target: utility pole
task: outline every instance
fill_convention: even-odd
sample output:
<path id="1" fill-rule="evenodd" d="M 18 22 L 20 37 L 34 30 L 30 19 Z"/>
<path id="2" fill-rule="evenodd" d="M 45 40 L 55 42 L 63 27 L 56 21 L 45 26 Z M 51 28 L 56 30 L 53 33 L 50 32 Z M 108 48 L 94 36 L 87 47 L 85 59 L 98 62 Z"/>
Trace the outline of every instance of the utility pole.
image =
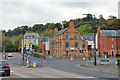
<path id="1" fill-rule="evenodd" d="M 94 60 L 95 60 L 94 63 L 95 67 L 97 65 L 96 54 L 96 40 L 95 42 L 96 38 L 95 40 L 96 35 L 95 37 L 96 33 L 95 35 L 95 29 L 94 31 L 94 55 L 95 53 Z M 92 15 L 94 19 L 93 23 L 94 25 L 94 30 L 95 28 L 95 14 L 90 14 Z M 88 14 L 81 14 L 84 15 L 90 15 Z"/>
<path id="2" fill-rule="evenodd" d="M 43 41 L 44 51 L 44 59 L 46 59 L 45 56 L 45 36 Z"/>
<path id="3" fill-rule="evenodd" d="M 118 41 L 117 30 L 116 31 L 116 43 L 117 55 L 118 53 Z"/>
<path id="4" fill-rule="evenodd" d="M 97 65 L 96 54 L 96 42 L 95 39 L 96 41 L 95 37 L 96 33 L 95 35 L 95 29 L 94 32 L 94 47 L 95 59 L 95 67 Z M 95 27 L 95 14 L 94 16 L 94 29 Z"/>

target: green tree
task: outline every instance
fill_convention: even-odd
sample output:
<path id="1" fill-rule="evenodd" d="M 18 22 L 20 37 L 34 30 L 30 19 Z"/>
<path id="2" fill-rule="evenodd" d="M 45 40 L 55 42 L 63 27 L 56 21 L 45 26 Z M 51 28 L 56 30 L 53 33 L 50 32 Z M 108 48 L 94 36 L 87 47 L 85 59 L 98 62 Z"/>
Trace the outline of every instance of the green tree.
<path id="1" fill-rule="evenodd" d="M 49 31 L 50 29 L 54 29 L 55 24 L 54 23 L 50 23 L 48 26 Z"/>
<path id="2" fill-rule="evenodd" d="M 107 28 L 111 30 L 119 30 L 120 28 L 120 19 L 114 19 L 112 20 L 108 20 L 106 23 L 106 24 L 108 27 Z"/>
<path id="3" fill-rule="evenodd" d="M 4 35 L 6 34 L 3 34 L 2 37 L 2 49 L 4 49 L 9 52 L 14 51 L 14 47 L 12 43 L 9 38 Z"/>

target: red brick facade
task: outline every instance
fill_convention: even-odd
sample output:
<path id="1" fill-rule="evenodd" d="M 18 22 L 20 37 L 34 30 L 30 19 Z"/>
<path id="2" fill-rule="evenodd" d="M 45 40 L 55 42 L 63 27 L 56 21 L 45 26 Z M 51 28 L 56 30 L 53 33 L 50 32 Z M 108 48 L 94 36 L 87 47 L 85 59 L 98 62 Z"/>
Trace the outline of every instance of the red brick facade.
<path id="1" fill-rule="evenodd" d="M 81 53 L 81 57 L 89 57 L 88 44 L 87 42 L 82 40 L 81 42 L 81 46 L 80 50 L 83 50 L 83 53 Z M 83 42 L 85 44 L 85 48 L 82 47 Z"/>
<path id="2" fill-rule="evenodd" d="M 40 49 L 40 53 L 46 53 L 44 48 L 45 44 L 42 44 L 45 42 L 43 41 L 38 42 L 40 43 L 40 47 L 39 45 Z"/>
<path id="3" fill-rule="evenodd" d="M 54 57 L 62 58 L 67 57 L 73 56 L 74 57 L 80 57 L 80 53 L 79 50 L 81 46 L 81 35 L 79 31 L 74 28 L 74 22 L 72 19 L 70 22 L 70 27 L 65 29 L 62 31 L 63 30 L 56 32 L 58 33 L 56 33 L 51 37 L 50 38 L 50 54 Z M 75 36 L 78 36 L 76 39 Z M 77 44 L 76 46 L 75 48 L 75 44 Z M 55 31 L 57 31 L 56 28 Z M 67 35 L 68 38 L 66 38 Z"/>
<path id="4" fill-rule="evenodd" d="M 100 27 L 98 27 L 97 38 L 98 42 L 97 40 L 98 44 L 97 43 L 98 47 L 98 53 L 100 57 L 104 57 L 104 53 L 103 55 L 104 52 L 108 52 L 108 57 L 110 57 L 114 56 L 114 58 L 116 54 L 120 54 L 120 52 L 117 53 L 117 50 L 120 50 L 120 37 L 111 37 L 103 36 L 100 30 Z"/>

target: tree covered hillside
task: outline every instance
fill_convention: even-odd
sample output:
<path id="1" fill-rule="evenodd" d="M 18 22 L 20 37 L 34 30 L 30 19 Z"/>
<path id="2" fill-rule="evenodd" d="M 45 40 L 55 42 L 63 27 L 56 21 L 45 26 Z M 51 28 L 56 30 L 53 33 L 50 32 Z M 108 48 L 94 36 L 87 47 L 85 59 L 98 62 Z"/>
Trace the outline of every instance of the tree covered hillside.
<path id="1" fill-rule="evenodd" d="M 32 26 L 26 26 L 28 25 L 23 26 L 19 26 L 14 29 L 15 30 L 11 30 L 9 29 L 8 31 L 4 30 L 2 30 L 3 39 L 2 40 L 3 43 L 2 46 L 8 48 L 7 50 L 10 51 L 20 51 L 21 49 L 21 41 L 22 37 L 24 34 L 29 32 L 30 33 L 34 33 L 32 32 L 38 33 L 41 37 L 46 36 L 51 36 L 53 34 L 55 26 L 56 28 L 57 26 L 58 30 L 61 30 L 62 25 L 60 24 L 62 23 L 46 23 L 45 25 L 41 24 L 35 24 Z M 99 16 L 99 18 L 93 18 L 91 14 L 88 14 L 86 17 L 82 18 L 74 19 L 75 27 L 76 29 L 80 31 L 80 34 L 81 32 L 83 36 L 89 36 L 91 34 L 93 36 L 95 31 L 96 34 L 97 30 L 97 27 L 100 26 L 102 30 L 119 30 L 120 28 L 120 19 L 118 19 L 114 16 L 110 16 L 109 19 L 105 20 L 107 19 L 104 19 L 102 15 Z M 64 27 L 65 28 L 69 27 L 69 21 L 60 21 L 63 23 Z"/>

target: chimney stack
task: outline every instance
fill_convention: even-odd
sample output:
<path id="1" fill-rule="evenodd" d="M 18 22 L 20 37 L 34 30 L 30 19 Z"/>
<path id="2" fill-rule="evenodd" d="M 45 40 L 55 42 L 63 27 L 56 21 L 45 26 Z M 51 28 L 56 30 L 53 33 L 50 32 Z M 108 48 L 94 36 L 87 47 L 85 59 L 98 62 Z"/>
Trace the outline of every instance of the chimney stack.
<path id="1" fill-rule="evenodd" d="M 97 32 L 101 31 L 100 30 L 100 25 L 97 29 Z"/>
<path id="2" fill-rule="evenodd" d="M 74 27 L 74 20 L 70 20 L 70 26 L 69 24 L 70 28 Z"/>
<path id="3" fill-rule="evenodd" d="M 54 33 L 58 32 L 58 28 L 57 27 L 54 29 Z"/>

